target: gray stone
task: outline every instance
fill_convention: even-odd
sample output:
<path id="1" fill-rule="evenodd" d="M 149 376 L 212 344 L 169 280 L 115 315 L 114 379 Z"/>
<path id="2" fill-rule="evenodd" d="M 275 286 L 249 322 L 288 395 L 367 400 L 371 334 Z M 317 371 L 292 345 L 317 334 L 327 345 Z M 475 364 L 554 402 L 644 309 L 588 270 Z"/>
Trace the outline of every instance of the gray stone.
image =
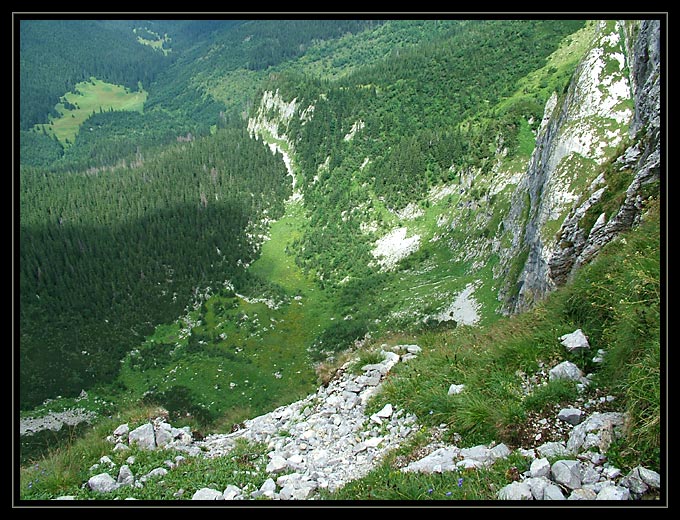
<path id="1" fill-rule="evenodd" d="M 537 453 L 542 457 L 550 458 L 551 457 L 568 456 L 570 452 L 563 443 L 559 442 L 555 442 L 551 441 L 543 444 L 536 449 Z"/>
<path id="2" fill-rule="evenodd" d="M 586 488 L 579 488 L 573 490 L 569 496 L 567 500 L 596 500 L 597 495 L 594 491 Z"/>
<path id="3" fill-rule="evenodd" d="M 113 434 L 117 436 L 124 436 L 128 434 L 130 430 L 129 427 L 128 423 L 125 423 L 120 425 L 114 430 Z"/>
<path id="4" fill-rule="evenodd" d="M 599 451 L 605 452 L 615 435 L 614 429 L 624 424 L 624 414 L 613 412 L 602 413 L 596 412 L 574 428 L 570 434 L 567 444 L 567 448 L 571 453 L 575 453 L 579 451 L 584 451 L 592 447 L 604 448 Z M 589 438 L 588 434 L 595 431 L 597 433 Z"/>
<path id="5" fill-rule="evenodd" d="M 460 452 L 460 456 L 466 459 L 471 459 L 482 462 L 488 462 L 492 458 L 488 447 L 483 445 L 479 445 L 469 448 L 463 448 Z"/>
<path id="6" fill-rule="evenodd" d="M 636 468 L 642 481 L 652 488 L 659 489 L 661 486 L 660 478 L 660 474 L 652 470 L 650 470 L 641 466 L 639 466 Z"/>
<path id="7" fill-rule="evenodd" d="M 121 486 L 126 486 L 134 484 L 134 476 L 130 469 L 128 465 L 122 465 L 120 468 L 117 479 L 117 483 Z"/>
<path id="8" fill-rule="evenodd" d="M 226 500 L 234 500 L 241 495 L 241 489 L 238 487 L 234 485 L 230 484 L 225 489 L 223 493 L 223 499 Z"/>
<path id="9" fill-rule="evenodd" d="M 349 381 L 345 387 L 345 391 L 346 390 L 350 392 L 356 393 L 360 392 L 363 387 L 363 385 L 361 385 L 354 381 Z"/>
<path id="10" fill-rule="evenodd" d="M 312 488 L 308 487 L 301 487 L 293 490 L 291 498 L 295 500 L 303 500 L 307 499 L 313 490 Z"/>
<path id="11" fill-rule="evenodd" d="M 552 465 L 551 470 L 552 479 L 558 484 L 562 485 L 570 489 L 581 488 L 581 465 L 579 461 L 571 460 L 559 460 Z"/>
<path id="12" fill-rule="evenodd" d="M 606 354 L 606 351 L 602 349 L 598 349 L 596 356 L 592 358 L 592 362 L 600 364 L 604 362 L 604 358 Z"/>
<path id="13" fill-rule="evenodd" d="M 360 376 L 364 378 L 361 381 L 367 386 L 371 386 L 375 387 L 376 386 L 380 383 L 381 379 L 380 373 L 372 373 L 374 374 L 364 376 Z M 360 378 L 357 378 L 358 383 Z"/>
<path id="14" fill-rule="evenodd" d="M 636 467 L 623 478 L 620 480 L 619 484 L 624 487 L 628 488 L 630 492 L 638 495 L 642 495 L 648 491 L 649 487 L 643 480 L 640 475 L 639 468 Z"/>
<path id="15" fill-rule="evenodd" d="M 115 479 L 107 473 L 101 473 L 90 478 L 87 483 L 88 487 L 92 490 L 96 492 L 100 492 L 105 493 L 113 491 L 119 487 Z"/>
<path id="16" fill-rule="evenodd" d="M 155 441 L 157 447 L 163 447 L 167 445 L 173 441 L 173 437 L 170 425 L 166 423 L 161 423 L 158 428 L 155 429 Z"/>
<path id="17" fill-rule="evenodd" d="M 166 468 L 162 468 L 160 467 L 152 470 L 148 473 L 139 479 L 143 482 L 145 482 L 150 479 L 155 478 L 163 477 L 163 476 L 167 475 L 168 471 Z"/>
<path id="18" fill-rule="evenodd" d="M 400 471 L 404 472 L 441 473 L 445 471 L 452 471 L 456 469 L 455 460 L 460 455 L 460 449 L 455 448 L 442 448 L 438 449 L 417 461 L 412 462 Z"/>
<path id="19" fill-rule="evenodd" d="M 630 500 L 630 492 L 627 488 L 614 485 L 603 487 L 601 491 L 597 495 L 596 500 Z"/>
<path id="20" fill-rule="evenodd" d="M 366 450 L 368 448 L 367 447 L 366 443 L 362 441 L 354 445 L 352 449 L 352 453 L 355 454 L 359 453 Z"/>
<path id="21" fill-rule="evenodd" d="M 603 476 L 608 479 L 612 480 L 617 478 L 621 475 L 621 471 L 619 468 L 608 466 L 610 467 L 607 467 L 603 468 Z"/>
<path id="22" fill-rule="evenodd" d="M 529 470 L 532 477 L 547 477 L 550 473 L 550 464 L 547 458 L 538 458 L 533 460 L 530 466 Z"/>
<path id="23" fill-rule="evenodd" d="M 564 379 L 576 381 L 581 381 L 583 377 L 583 374 L 579 368 L 573 363 L 569 361 L 565 361 L 552 368 L 549 372 L 549 380 L 553 380 Z"/>
<path id="24" fill-rule="evenodd" d="M 581 329 L 578 329 L 573 332 L 569 334 L 566 334 L 560 337 L 561 344 L 570 352 L 578 351 L 588 349 L 590 348 L 590 346 L 587 338 L 584 334 Z"/>
<path id="25" fill-rule="evenodd" d="M 362 366 L 362 371 L 367 372 L 373 371 L 377 371 L 381 373 L 382 374 L 386 374 L 387 370 L 386 366 L 382 364 L 369 364 Z"/>
<path id="26" fill-rule="evenodd" d="M 176 428 L 171 428 L 172 442 L 173 445 L 190 445 L 193 439 L 189 426 L 178 429 Z"/>
<path id="27" fill-rule="evenodd" d="M 267 497 L 272 498 L 277 488 L 276 484 L 272 478 L 268 478 L 262 485 L 259 490 Z"/>
<path id="28" fill-rule="evenodd" d="M 280 500 L 288 500 L 292 499 L 295 488 L 294 488 L 290 485 L 284 485 L 279 492 L 278 496 Z"/>
<path id="29" fill-rule="evenodd" d="M 383 440 L 383 438 L 381 437 L 373 437 L 369 439 L 367 439 L 364 443 L 367 448 L 374 448 L 378 446 Z"/>
<path id="30" fill-rule="evenodd" d="M 500 443 L 489 450 L 489 454 L 492 460 L 496 460 L 506 458 L 511 454 L 510 450 L 504 443 Z"/>
<path id="31" fill-rule="evenodd" d="M 523 482 L 513 482 L 505 486 L 498 492 L 497 496 L 499 500 L 533 500 L 533 496 L 529 485 Z"/>
<path id="32" fill-rule="evenodd" d="M 548 484 L 544 490 L 543 496 L 543 500 L 565 500 L 564 494 L 563 494 L 561 489 L 557 485 L 550 483 L 552 484 Z"/>
<path id="33" fill-rule="evenodd" d="M 392 405 L 388 403 L 381 410 L 377 412 L 376 413 L 375 415 L 381 418 L 390 418 L 393 412 L 393 408 Z"/>
<path id="34" fill-rule="evenodd" d="M 277 473 L 282 471 L 287 468 L 287 463 L 285 458 L 279 455 L 272 455 L 271 459 L 266 468 L 267 473 Z"/>
<path id="35" fill-rule="evenodd" d="M 465 385 L 463 384 L 455 385 L 457 384 L 451 384 L 448 390 L 447 394 L 450 395 L 456 395 L 461 393 L 464 389 Z"/>
<path id="36" fill-rule="evenodd" d="M 191 500 L 207 500 L 211 501 L 220 500 L 224 500 L 223 494 L 215 489 L 207 488 L 202 488 L 196 491 L 193 496 Z"/>
<path id="37" fill-rule="evenodd" d="M 153 426 L 151 423 L 145 423 L 128 434 L 129 445 L 136 444 L 142 449 L 154 450 L 156 447 L 155 434 Z"/>
<path id="38" fill-rule="evenodd" d="M 583 485 L 588 484 L 594 484 L 598 482 L 600 478 L 600 473 L 591 466 L 588 465 L 584 467 L 582 465 L 581 478 Z"/>
<path id="39" fill-rule="evenodd" d="M 531 491 L 534 500 L 544 500 L 544 492 L 546 488 L 551 482 L 546 478 L 540 477 L 532 477 L 524 480 L 523 482 L 528 485 Z"/>
<path id="40" fill-rule="evenodd" d="M 490 461 L 482 461 L 474 459 L 465 459 L 456 463 L 456 468 L 460 470 L 470 470 L 484 467 L 490 463 Z"/>
<path id="41" fill-rule="evenodd" d="M 582 420 L 584 412 L 578 409 L 574 408 L 563 408 L 558 415 L 558 419 L 566 422 L 572 425 L 578 425 Z"/>

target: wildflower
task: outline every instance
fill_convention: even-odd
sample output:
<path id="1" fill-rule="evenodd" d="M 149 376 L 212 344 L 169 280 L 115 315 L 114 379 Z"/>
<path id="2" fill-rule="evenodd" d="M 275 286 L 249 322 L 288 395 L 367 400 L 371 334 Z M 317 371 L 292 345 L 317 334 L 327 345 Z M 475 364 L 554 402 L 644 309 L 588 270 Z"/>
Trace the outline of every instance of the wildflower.
<path id="1" fill-rule="evenodd" d="M 450 492 L 449 490 L 447 493 L 446 491 L 446 496 L 451 496 L 452 494 L 451 490 Z"/>
<path id="2" fill-rule="evenodd" d="M 462 487 L 464 478 L 459 478 L 457 482 L 458 486 L 458 487 Z"/>
<path id="3" fill-rule="evenodd" d="M 433 410 L 430 410 L 429 413 L 431 415 L 434 413 Z"/>
<path id="4" fill-rule="evenodd" d="M 428 494 L 431 494 L 433 492 L 433 488 L 429 488 L 427 491 Z"/>

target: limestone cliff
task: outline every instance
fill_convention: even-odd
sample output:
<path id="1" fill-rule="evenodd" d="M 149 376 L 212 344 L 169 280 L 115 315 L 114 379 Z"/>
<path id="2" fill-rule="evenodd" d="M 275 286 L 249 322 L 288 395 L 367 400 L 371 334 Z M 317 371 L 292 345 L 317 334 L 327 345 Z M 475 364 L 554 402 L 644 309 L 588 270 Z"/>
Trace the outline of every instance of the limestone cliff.
<path id="1" fill-rule="evenodd" d="M 499 294 L 505 313 L 520 312 L 569 279 L 574 270 L 589 260 L 620 232 L 631 227 L 641 216 L 646 188 L 660 178 L 660 82 L 659 21 L 600 22 L 589 50 L 581 61 L 566 92 L 561 98 L 555 93 L 547 103 L 532 157 L 515 193 L 505 226 L 515 232 L 512 245 L 503 255 L 507 265 L 519 258 L 524 262 L 518 278 L 506 281 Z M 615 186 L 632 178 L 620 204 L 615 203 Z"/>

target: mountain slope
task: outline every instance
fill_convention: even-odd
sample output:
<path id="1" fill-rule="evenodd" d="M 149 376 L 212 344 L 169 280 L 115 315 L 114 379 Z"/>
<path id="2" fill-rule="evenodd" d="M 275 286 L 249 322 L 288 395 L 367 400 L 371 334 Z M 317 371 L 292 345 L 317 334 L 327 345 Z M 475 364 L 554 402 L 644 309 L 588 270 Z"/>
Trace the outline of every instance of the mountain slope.
<path id="1" fill-rule="evenodd" d="M 385 58 L 371 53 L 362 67 L 338 62 L 334 68 L 316 54 L 339 48 L 361 49 L 365 39 L 388 34 L 417 34 L 418 25 L 390 23 L 295 50 L 295 60 L 279 62 L 247 87 L 256 101 L 246 122 L 219 112 L 229 80 L 212 89 L 208 80 L 228 77 L 234 69 L 193 70 L 186 78 L 213 113 L 214 135 L 180 135 L 174 145 L 136 154 L 116 167 L 99 167 L 58 178 L 37 169 L 24 169 L 22 188 L 22 303 L 22 378 L 32 389 L 46 389 L 40 374 L 49 375 L 49 350 L 36 348 L 57 338 L 72 398 L 89 383 L 88 397 L 75 401 L 103 413 L 139 402 L 156 403 L 194 427 L 224 429 L 312 390 L 314 368 L 319 376 L 349 349 L 395 334 L 447 338 L 447 331 L 502 322 L 502 314 L 527 310 L 572 278 L 621 232 L 640 223 L 649 198 L 658 200 L 660 171 L 659 23 L 628 21 L 533 21 L 455 22 Z M 129 231 L 93 242 L 89 218 L 104 230 L 121 221 L 139 237 L 150 234 L 150 250 L 141 238 L 128 242 Z M 46 402 L 35 413 L 44 414 L 75 402 Z M 622 330 L 622 319 L 594 335 L 615 339 L 609 327 Z M 317 75 L 301 76 L 301 64 L 315 64 Z M 179 256 L 164 263 L 163 243 Z M 30 406 L 49 394 L 26 398 Z M 83 352 L 97 352 L 97 361 L 88 360 Z M 71 280 L 68 292 L 59 289 L 64 280 Z M 114 330 L 124 324 L 133 334 Z M 192 111 L 189 99 L 179 110 Z M 166 192 L 159 186 L 183 186 Z M 118 356 L 108 358 L 114 343 Z M 47 302 L 55 312 L 43 313 Z"/>

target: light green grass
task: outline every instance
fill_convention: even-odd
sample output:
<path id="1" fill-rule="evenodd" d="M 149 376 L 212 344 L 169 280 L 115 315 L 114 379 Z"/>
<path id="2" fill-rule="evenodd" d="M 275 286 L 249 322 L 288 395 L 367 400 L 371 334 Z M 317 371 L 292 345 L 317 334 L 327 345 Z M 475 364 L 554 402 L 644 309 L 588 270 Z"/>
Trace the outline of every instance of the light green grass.
<path id="1" fill-rule="evenodd" d="M 57 139 L 64 145 L 73 144 L 82 124 L 94 113 L 102 111 L 133 111 L 142 112 L 148 93 L 142 89 L 136 92 L 131 92 L 128 88 L 105 82 L 92 77 L 91 80 L 83 82 L 77 84 L 73 92 L 66 93 L 61 99 L 75 106 L 75 110 L 65 108 L 64 103 L 58 103 L 55 108 L 61 116 L 55 119 L 51 118 L 50 123 L 37 125 L 34 128 L 39 131 L 44 131 L 49 135 L 56 135 Z"/>
<path id="2" fill-rule="evenodd" d="M 149 46 L 155 50 L 162 52 L 166 57 L 172 50 L 169 46 L 171 39 L 166 32 L 162 37 L 157 33 L 146 28 L 142 29 L 133 29 L 133 31 L 137 36 L 138 43 Z M 139 36 L 138 32 L 145 36 Z"/>

